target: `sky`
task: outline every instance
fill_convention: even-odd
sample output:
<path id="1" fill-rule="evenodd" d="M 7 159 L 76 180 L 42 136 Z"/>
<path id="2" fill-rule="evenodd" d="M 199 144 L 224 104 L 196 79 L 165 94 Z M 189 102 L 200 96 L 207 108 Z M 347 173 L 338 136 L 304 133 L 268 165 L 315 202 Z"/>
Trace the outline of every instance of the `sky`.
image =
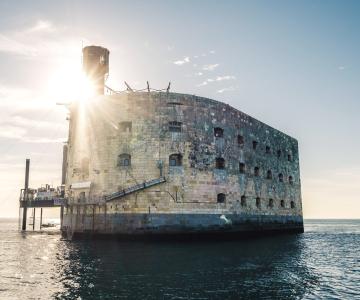
<path id="1" fill-rule="evenodd" d="M 55 103 L 68 102 L 79 90 L 74 75 L 81 71 L 81 50 L 83 45 L 101 45 L 110 49 L 110 74 L 107 84 L 114 89 L 124 89 L 124 80 L 135 88 L 145 88 L 147 80 L 153 88 L 166 88 L 170 80 L 172 92 L 194 94 L 222 101 L 296 138 L 299 142 L 303 208 L 304 218 L 360 218 L 360 117 L 360 1 L 352 1 L 153 1 L 0 1 L 0 217 L 17 217 L 19 191 L 24 185 L 25 158 L 31 158 L 30 187 L 36 187 L 46 183 L 59 185 L 61 176 L 62 146 L 67 138 L 66 108 Z"/>

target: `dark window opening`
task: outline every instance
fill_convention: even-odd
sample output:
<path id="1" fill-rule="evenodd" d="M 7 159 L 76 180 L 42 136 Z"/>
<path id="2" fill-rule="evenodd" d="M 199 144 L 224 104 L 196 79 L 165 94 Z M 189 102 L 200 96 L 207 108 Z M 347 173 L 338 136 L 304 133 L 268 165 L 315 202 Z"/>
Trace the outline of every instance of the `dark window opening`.
<path id="1" fill-rule="evenodd" d="M 274 203 L 273 199 L 270 198 L 269 201 L 269 206 L 271 209 L 274 205 Z"/>
<path id="2" fill-rule="evenodd" d="M 169 164 L 171 167 L 176 166 L 182 166 L 182 155 L 180 154 L 173 154 L 169 156 Z"/>
<path id="3" fill-rule="evenodd" d="M 121 166 L 126 167 L 131 166 L 131 156 L 128 154 L 123 153 L 118 156 L 118 166 Z"/>
<path id="4" fill-rule="evenodd" d="M 291 208 L 295 208 L 295 202 L 293 201 L 291 201 Z"/>
<path id="5" fill-rule="evenodd" d="M 268 179 L 272 179 L 272 172 L 273 171 L 269 170 L 268 169 L 266 178 Z"/>
<path id="6" fill-rule="evenodd" d="M 292 157 L 291 154 L 288 154 L 287 157 L 288 157 L 288 161 L 291 162 L 292 161 Z"/>
<path id="7" fill-rule="evenodd" d="M 258 142 L 256 141 L 254 141 L 252 142 L 253 150 L 256 150 L 258 145 Z"/>
<path id="8" fill-rule="evenodd" d="M 217 158 L 216 159 L 216 169 L 225 169 L 225 162 L 224 158 L 219 157 Z"/>
<path id="9" fill-rule="evenodd" d="M 243 174 L 244 172 L 245 174 L 245 163 L 239 163 L 239 172 Z"/>
<path id="10" fill-rule="evenodd" d="M 261 207 L 261 202 L 260 197 L 257 197 L 256 200 L 256 207 L 259 208 Z"/>
<path id="11" fill-rule="evenodd" d="M 279 182 L 283 182 L 283 175 L 281 172 L 278 176 L 279 180 Z"/>
<path id="12" fill-rule="evenodd" d="M 172 132 L 181 132 L 182 130 L 182 122 L 172 121 L 170 122 L 169 123 L 169 131 Z"/>
<path id="13" fill-rule="evenodd" d="M 254 174 L 255 176 L 259 176 L 260 175 L 260 171 L 259 167 L 255 167 L 254 170 Z"/>
<path id="14" fill-rule="evenodd" d="M 244 195 L 242 196 L 241 197 L 241 206 L 246 206 L 246 196 Z"/>
<path id="15" fill-rule="evenodd" d="M 265 150 L 266 154 L 270 154 L 271 153 L 271 149 L 270 146 L 266 146 Z"/>
<path id="16" fill-rule="evenodd" d="M 222 128 L 218 127 L 214 128 L 214 136 L 217 137 L 223 137 L 224 130 Z"/>
<path id="17" fill-rule="evenodd" d="M 289 183 L 292 184 L 294 183 L 293 177 L 291 176 L 289 176 Z"/>
<path id="18" fill-rule="evenodd" d="M 237 138 L 237 142 L 240 147 L 243 147 L 244 145 L 244 137 L 240 135 L 238 135 Z"/>
<path id="19" fill-rule="evenodd" d="M 282 200 L 280 201 L 280 205 L 283 209 L 285 207 L 285 203 L 284 200 Z"/>
<path id="20" fill-rule="evenodd" d="M 123 132 L 131 132 L 132 130 L 132 122 L 130 121 L 123 121 L 125 122 L 120 122 L 119 125 L 119 130 Z"/>
<path id="21" fill-rule="evenodd" d="M 224 203 L 226 199 L 226 195 L 223 193 L 219 193 L 217 196 L 217 202 L 220 203 Z"/>
<path id="22" fill-rule="evenodd" d="M 277 150 L 277 158 L 280 158 L 282 153 L 281 150 Z"/>

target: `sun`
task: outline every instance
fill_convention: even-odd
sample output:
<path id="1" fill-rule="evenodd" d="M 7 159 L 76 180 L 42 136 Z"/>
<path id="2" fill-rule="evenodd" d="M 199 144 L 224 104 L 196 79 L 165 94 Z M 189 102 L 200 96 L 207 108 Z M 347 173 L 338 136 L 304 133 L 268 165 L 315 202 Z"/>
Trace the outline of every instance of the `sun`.
<path id="1" fill-rule="evenodd" d="M 73 102 L 80 102 L 84 103 L 90 101 L 94 97 L 96 93 L 94 84 L 86 75 L 82 70 L 81 65 L 72 62 L 64 64 L 55 69 L 54 73 L 50 77 L 48 81 L 48 92 L 55 101 L 64 103 Z"/>

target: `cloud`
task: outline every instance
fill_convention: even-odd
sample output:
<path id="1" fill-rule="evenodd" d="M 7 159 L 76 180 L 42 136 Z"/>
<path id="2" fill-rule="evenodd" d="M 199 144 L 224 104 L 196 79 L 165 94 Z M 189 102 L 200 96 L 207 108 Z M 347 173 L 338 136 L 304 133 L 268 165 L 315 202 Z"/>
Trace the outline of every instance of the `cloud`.
<path id="1" fill-rule="evenodd" d="M 215 54 L 215 50 L 210 50 L 209 53 L 211 54 Z"/>
<path id="2" fill-rule="evenodd" d="M 176 65 L 182 65 L 190 62 L 190 58 L 188 57 L 184 57 L 184 59 L 182 60 L 178 60 L 173 63 Z"/>
<path id="3" fill-rule="evenodd" d="M 237 89 L 233 86 L 229 86 L 231 87 L 227 87 L 217 90 L 217 93 L 223 93 L 229 91 L 233 91 Z"/>
<path id="4" fill-rule="evenodd" d="M 215 78 L 209 78 L 204 81 L 196 86 L 198 86 L 199 87 L 204 86 L 210 83 L 214 82 L 218 82 L 228 80 L 235 80 L 236 78 L 235 76 L 231 75 L 225 75 L 223 76 L 218 76 Z M 201 71 L 200 73 L 202 74 Z"/>
<path id="5" fill-rule="evenodd" d="M 345 67 L 344 66 L 340 66 L 339 65 L 338 70 L 343 71 L 341 70 L 345 70 Z"/>
<path id="6" fill-rule="evenodd" d="M 38 20 L 34 25 L 27 30 L 27 32 L 54 32 L 56 29 L 50 21 L 42 20 Z"/>
<path id="7" fill-rule="evenodd" d="M 205 65 L 201 68 L 204 70 L 208 71 L 212 71 L 216 69 L 219 65 L 220 64 L 207 64 L 209 65 Z"/>
<path id="8" fill-rule="evenodd" d="M 76 36 L 65 27 L 57 28 L 50 21 L 42 20 L 38 20 L 34 25 L 27 28 L 0 33 L 0 52 L 4 52 L 9 54 L 20 55 L 29 59 L 37 57 L 41 57 L 42 59 L 46 59 L 50 57 L 53 59 L 67 56 L 68 57 L 72 57 L 75 55 L 79 55 L 79 41 L 86 40 L 82 37 Z"/>

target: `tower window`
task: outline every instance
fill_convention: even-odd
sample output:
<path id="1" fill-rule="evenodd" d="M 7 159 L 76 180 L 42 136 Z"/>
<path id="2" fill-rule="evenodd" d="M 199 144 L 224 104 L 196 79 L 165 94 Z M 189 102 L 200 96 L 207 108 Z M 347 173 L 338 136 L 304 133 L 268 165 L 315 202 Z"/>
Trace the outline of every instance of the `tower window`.
<path id="1" fill-rule="evenodd" d="M 244 172 L 245 174 L 245 163 L 240 162 L 239 165 L 239 172 L 243 174 Z"/>
<path id="2" fill-rule="evenodd" d="M 293 201 L 291 201 L 290 205 L 291 203 L 291 207 L 292 209 L 295 208 L 295 202 Z"/>
<path id="3" fill-rule="evenodd" d="M 279 180 L 279 182 L 283 182 L 283 175 L 281 172 L 278 176 Z"/>
<path id="4" fill-rule="evenodd" d="M 226 199 L 226 195 L 223 193 L 219 193 L 217 196 L 217 202 L 220 203 L 224 203 Z"/>
<path id="5" fill-rule="evenodd" d="M 182 155 L 180 154 L 171 154 L 169 157 L 169 166 L 173 167 L 176 166 L 182 166 Z"/>
<path id="6" fill-rule="evenodd" d="M 131 166 L 131 155 L 125 153 L 118 155 L 118 166 L 127 167 Z"/>
<path id="7" fill-rule="evenodd" d="M 292 184 L 294 183 L 293 177 L 292 176 L 289 176 L 288 180 L 289 178 L 289 183 Z"/>
<path id="8" fill-rule="evenodd" d="M 246 197 L 247 196 L 243 195 L 241 197 L 241 206 L 244 206 L 242 207 L 246 206 Z"/>
<path id="9" fill-rule="evenodd" d="M 285 203 L 284 200 L 282 200 L 280 201 L 280 205 L 283 209 L 285 207 Z"/>
<path id="10" fill-rule="evenodd" d="M 272 172 L 273 171 L 269 170 L 268 169 L 266 178 L 268 179 L 272 179 Z"/>
<path id="11" fill-rule="evenodd" d="M 240 135 L 238 135 L 237 138 L 237 142 L 240 147 L 243 147 L 244 145 L 244 137 Z"/>
<path id="12" fill-rule="evenodd" d="M 292 161 L 292 157 L 291 154 L 288 154 L 287 157 L 288 157 L 288 161 L 291 162 Z"/>
<path id="13" fill-rule="evenodd" d="M 267 153 L 265 154 L 270 154 L 271 153 L 271 149 L 270 146 L 266 146 L 265 152 Z"/>
<path id="14" fill-rule="evenodd" d="M 222 128 L 218 127 L 214 128 L 214 135 L 215 137 L 219 137 L 219 138 L 223 137 L 224 131 Z"/>
<path id="15" fill-rule="evenodd" d="M 182 130 L 182 122 L 175 121 L 171 121 L 170 123 L 169 121 L 169 131 L 172 132 L 181 132 Z"/>
<path id="16" fill-rule="evenodd" d="M 122 132 L 131 132 L 132 130 L 132 122 L 130 121 L 123 121 L 125 122 L 120 122 L 119 125 L 119 130 Z"/>
<path id="17" fill-rule="evenodd" d="M 258 142 L 256 141 L 254 141 L 252 142 L 253 150 L 256 150 L 258 145 Z"/>
<path id="18" fill-rule="evenodd" d="M 277 158 L 280 158 L 282 153 L 281 150 L 277 150 Z"/>
<path id="19" fill-rule="evenodd" d="M 261 207 L 261 202 L 260 197 L 257 197 L 256 200 L 256 207 L 259 208 Z"/>
<path id="20" fill-rule="evenodd" d="M 269 200 L 269 207 L 272 208 L 273 208 L 274 204 L 274 201 L 271 197 Z"/>
<path id="21" fill-rule="evenodd" d="M 216 169 L 225 169 L 225 162 L 224 158 L 219 157 L 217 158 L 216 159 Z"/>
<path id="22" fill-rule="evenodd" d="M 255 167 L 254 170 L 254 174 L 255 176 L 259 176 L 260 172 L 260 171 L 259 167 Z"/>

